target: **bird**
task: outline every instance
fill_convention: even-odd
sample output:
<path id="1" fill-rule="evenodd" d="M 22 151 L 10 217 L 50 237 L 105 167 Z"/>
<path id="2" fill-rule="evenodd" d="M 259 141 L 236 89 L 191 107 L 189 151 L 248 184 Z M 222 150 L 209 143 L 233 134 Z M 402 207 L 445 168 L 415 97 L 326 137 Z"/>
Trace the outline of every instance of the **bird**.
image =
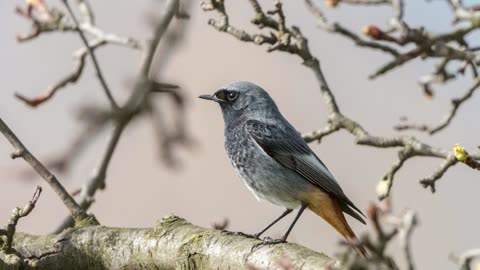
<path id="1" fill-rule="evenodd" d="M 199 98 L 219 103 L 223 115 L 224 123 L 224 141 L 225 149 L 233 167 L 243 182 L 259 201 L 266 201 L 284 208 L 284 212 L 259 232 L 253 235 L 257 239 L 272 226 L 296 209 L 300 209 L 282 239 L 270 239 L 270 243 L 280 243 L 285 242 L 296 223 L 306 208 L 321 217 L 346 239 L 360 256 L 366 258 L 366 251 L 347 222 L 344 212 L 362 223 L 366 224 L 360 215 L 365 216 L 345 194 L 333 175 L 325 165 L 305 142 L 298 131 L 283 117 L 274 101 L 266 91 L 256 84 L 245 81 L 237 81 L 226 85 L 211 95 L 201 95 Z"/>

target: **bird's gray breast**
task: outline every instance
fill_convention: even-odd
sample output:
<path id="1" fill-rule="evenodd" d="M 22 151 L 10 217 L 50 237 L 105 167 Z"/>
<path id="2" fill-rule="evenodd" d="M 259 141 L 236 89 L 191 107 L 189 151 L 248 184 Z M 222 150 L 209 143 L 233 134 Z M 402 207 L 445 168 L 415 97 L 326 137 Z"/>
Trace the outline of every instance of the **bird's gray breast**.
<path id="1" fill-rule="evenodd" d="M 300 199 L 303 194 L 308 191 L 311 185 L 296 173 L 280 164 L 267 154 L 261 148 L 247 132 L 242 124 L 237 127 L 225 130 L 225 148 L 228 155 L 235 170 L 246 185 L 254 194 L 260 200 L 266 200 L 277 205 L 293 209 L 299 207 L 301 203 Z"/>

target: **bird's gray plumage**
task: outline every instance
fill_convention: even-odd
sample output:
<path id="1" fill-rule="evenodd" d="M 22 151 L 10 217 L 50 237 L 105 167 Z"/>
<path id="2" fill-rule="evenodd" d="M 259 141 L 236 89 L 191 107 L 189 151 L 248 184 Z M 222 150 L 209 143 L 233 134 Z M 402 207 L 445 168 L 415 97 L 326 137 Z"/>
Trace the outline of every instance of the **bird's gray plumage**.
<path id="1" fill-rule="evenodd" d="M 315 186 L 337 199 L 342 210 L 363 223 L 365 223 L 358 213 L 352 210 L 352 208 L 361 213 L 359 209 L 350 201 L 326 166 L 307 145 L 292 125 L 284 118 L 267 92 L 258 86 L 250 82 L 238 81 L 225 86 L 211 97 L 220 104 L 223 114 L 225 125 L 225 147 L 232 164 L 244 182 L 255 195 L 256 197 L 290 209 L 298 208 L 302 203 L 302 194 L 306 194 Z"/>

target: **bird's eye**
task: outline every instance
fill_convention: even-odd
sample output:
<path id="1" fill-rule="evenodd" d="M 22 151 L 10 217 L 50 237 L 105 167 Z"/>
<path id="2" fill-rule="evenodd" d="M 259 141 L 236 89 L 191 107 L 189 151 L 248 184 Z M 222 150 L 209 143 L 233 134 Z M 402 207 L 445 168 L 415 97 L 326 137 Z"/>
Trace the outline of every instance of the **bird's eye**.
<path id="1" fill-rule="evenodd" d="M 234 91 L 230 92 L 228 94 L 228 98 L 231 102 L 232 101 L 236 99 L 238 95 L 238 93 Z"/>

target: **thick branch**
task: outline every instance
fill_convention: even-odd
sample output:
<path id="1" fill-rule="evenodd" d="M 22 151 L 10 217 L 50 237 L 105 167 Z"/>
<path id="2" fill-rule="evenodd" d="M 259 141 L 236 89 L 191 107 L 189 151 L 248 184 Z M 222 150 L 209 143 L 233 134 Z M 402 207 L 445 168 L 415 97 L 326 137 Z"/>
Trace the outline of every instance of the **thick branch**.
<path id="1" fill-rule="evenodd" d="M 26 269 L 33 269 L 35 265 L 39 269 L 185 269 L 272 269 L 278 266 L 283 257 L 287 257 L 298 270 L 309 269 L 328 269 L 338 263 L 324 255 L 296 244 L 281 244 L 270 246 L 263 246 L 257 249 L 251 249 L 259 240 L 238 236 L 231 236 L 216 230 L 202 228 L 191 224 L 183 219 L 173 216 L 163 218 L 154 228 L 138 229 L 111 228 L 99 226 L 88 226 L 67 231 L 58 235 L 36 236 L 17 233 L 15 237 L 15 246 L 22 259 Z M 4 255 L 0 253 L 0 268 L 5 267 L 6 259 Z M 11 265 L 11 269 L 21 269 Z"/>

